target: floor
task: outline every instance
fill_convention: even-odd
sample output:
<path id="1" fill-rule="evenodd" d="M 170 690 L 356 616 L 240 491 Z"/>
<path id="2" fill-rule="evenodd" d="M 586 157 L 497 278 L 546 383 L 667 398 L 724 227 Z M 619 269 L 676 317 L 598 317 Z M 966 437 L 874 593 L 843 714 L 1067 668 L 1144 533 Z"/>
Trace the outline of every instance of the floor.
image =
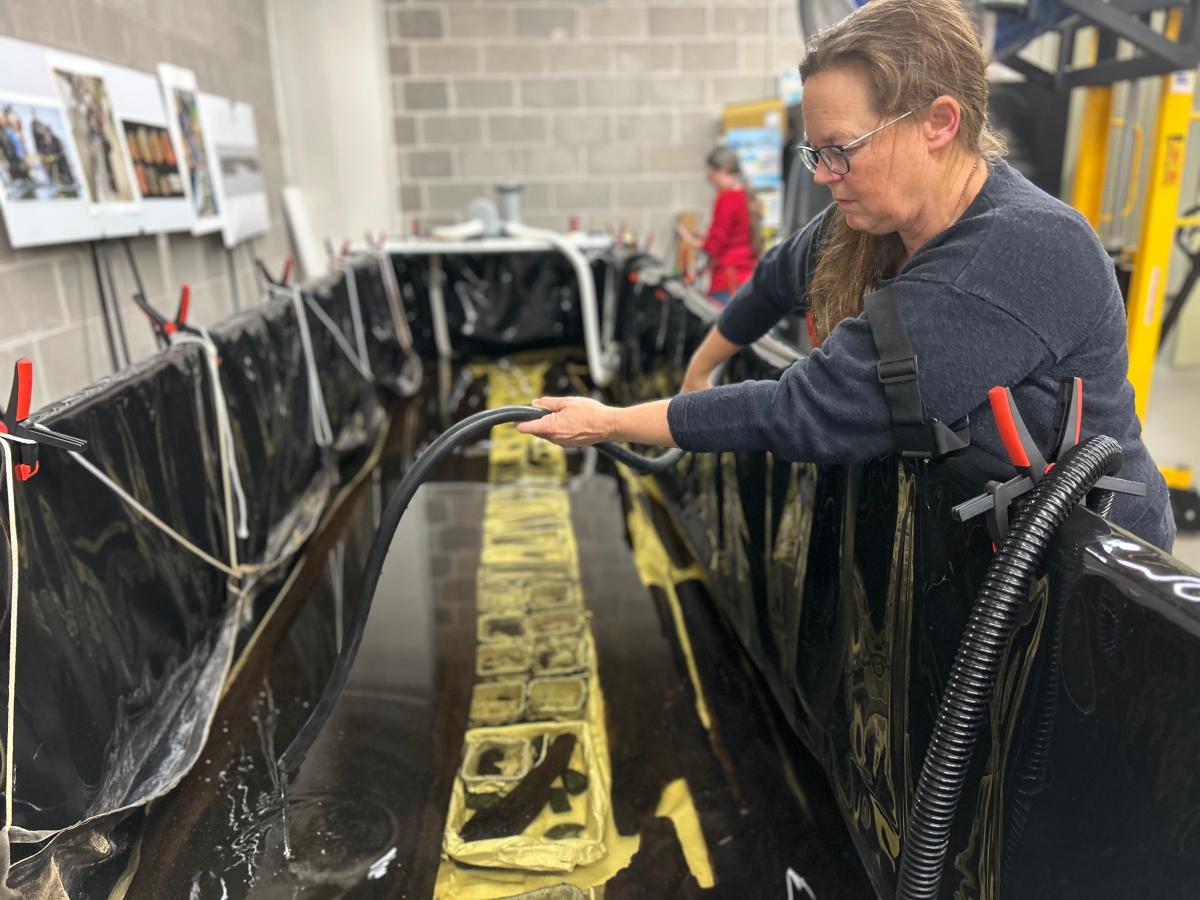
<path id="1" fill-rule="evenodd" d="M 1149 410 L 1144 429 L 1144 439 L 1153 457 L 1160 465 L 1187 466 L 1200 474 L 1200 368 L 1179 368 L 1161 364 L 1156 369 L 1152 385 Z M 1192 568 L 1200 571 L 1200 533 L 1178 535 L 1173 554 Z"/>

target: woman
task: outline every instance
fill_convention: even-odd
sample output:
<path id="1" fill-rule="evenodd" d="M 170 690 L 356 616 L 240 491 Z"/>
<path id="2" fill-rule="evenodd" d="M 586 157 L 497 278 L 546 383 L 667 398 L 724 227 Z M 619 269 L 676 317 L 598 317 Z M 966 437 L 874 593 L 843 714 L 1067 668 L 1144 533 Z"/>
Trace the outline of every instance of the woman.
<path id="1" fill-rule="evenodd" d="M 986 61 L 969 18 L 956 0 L 875 0 L 815 37 L 801 68 L 808 145 L 802 152 L 818 183 L 829 187 L 835 204 L 760 262 L 750 283 L 739 291 L 691 360 L 681 396 L 617 410 L 583 398 L 545 398 L 537 403 L 554 413 L 520 428 L 568 447 L 615 439 L 705 452 L 766 449 L 785 459 L 845 463 L 894 453 L 890 413 L 876 370 L 878 359 L 867 320 L 859 314 L 864 294 L 890 286 L 919 361 L 919 384 L 927 416 L 948 424 L 970 419 L 972 444 L 1007 460 L 985 394 L 992 385 L 1009 385 L 1033 436 L 1045 449 L 1051 442 L 1058 384 L 1072 375 L 1085 379 L 1084 432 L 1112 435 L 1125 449 L 1123 476 L 1149 485 L 1146 498 L 1117 495 L 1110 518 L 1156 546 L 1169 550 L 1175 533 L 1165 485 L 1141 440 L 1127 368 L 1125 315 L 1112 264 L 1084 218 L 1040 190 L 1000 159 L 1001 146 L 987 126 Z M 766 332 L 779 317 L 797 305 L 812 310 L 820 346 L 773 382 L 750 382 L 702 390 L 714 366 Z"/>
<path id="2" fill-rule="evenodd" d="M 750 278 L 759 255 L 759 240 L 749 192 L 745 186 L 736 152 L 729 147 L 717 147 L 706 158 L 707 180 L 717 193 L 707 236 L 702 241 L 682 224 L 678 224 L 676 230 L 679 237 L 685 244 L 704 251 L 707 256 L 710 274 L 709 297 L 723 305 L 728 303 L 734 292 Z"/>

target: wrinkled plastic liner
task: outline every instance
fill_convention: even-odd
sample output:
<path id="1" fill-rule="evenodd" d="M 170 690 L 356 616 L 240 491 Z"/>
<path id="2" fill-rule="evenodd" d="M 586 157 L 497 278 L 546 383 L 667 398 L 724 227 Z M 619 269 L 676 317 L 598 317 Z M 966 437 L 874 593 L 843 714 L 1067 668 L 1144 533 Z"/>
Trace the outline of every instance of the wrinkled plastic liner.
<path id="1" fill-rule="evenodd" d="M 273 601 L 338 492 L 366 463 L 388 420 L 379 397 L 316 318 L 308 313 L 313 353 L 335 442 L 325 450 L 314 443 L 302 346 L 294 310 L 288 299 L 276 299 L 242 313 L 212 329 L 248 510 L 249 538 L 238 542 L 241 563 L 283 563 L 260 579 L 239 607 L 225 575 L 165 536 L 67 455 L 44 449 L 40 475 L 17 488 L 21 581 L 15 728 L 14 858 L 27 854 L 21 843 L 41 842 L 90 820 L 145 804 L 175 785 L 197 759 L 231 666 Z M 182 345 L 147 360 L 35 415 L 33 420 L 88 440 L 87 458 L 188 540 L 223 560 L 227 555 L 225 512 L 210 391 L 202 352 L 195 345 Z M 376 266 L 358 275 L 372 362 L 380 370 L 397 366 L 397 349 Z M 317 301 L 345 334 L 353 334 L 344 282 L 318 289 Z M 40 863 L 35 857 L 17 865 L 12 881 Z"/>

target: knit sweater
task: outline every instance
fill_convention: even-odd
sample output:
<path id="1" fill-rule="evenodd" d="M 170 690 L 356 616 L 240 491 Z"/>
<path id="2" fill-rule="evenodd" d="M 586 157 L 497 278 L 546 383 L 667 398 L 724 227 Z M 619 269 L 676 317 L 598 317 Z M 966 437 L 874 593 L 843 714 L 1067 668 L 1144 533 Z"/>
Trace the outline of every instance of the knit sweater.
<path id="1" fill-rule="evenodd" d="M 1083 436 L 1105 433 L 1118 441 L 1126 453 L 1121 476 L 1148 484 L 1146 498 L 1117 495 L 1110 519 L 1149 542 L 1169 551 L 1175 531 L 1166 485 L 1142 441 L 1128 371 L 1125 311 L 1112 264 L 1089 224 L 1071 208 L 1040 190 L 1003 161 L 990 162 L 987 182 L 960 219 L 920 248 L 890 284 L 919 361 L 919 384 L 927 416 L 952 424 L 969 417 L 973 444 L 1007 462 L 986 394 L 993 385 L 1008 385 L 1033 438 L 1049 453 L 1060 381 L 1076 375 L 1084 380 Z M 676 396 L 667 409 L 670 430 L 678 446 L 695 451 L 768 450 L 786 460 L 845 463 L 886 456 L 895 452 L 889 409 L 875 370 L 878 359 L 865 316 L 839 322 L 820 347 L 788 368 L 777 381 L 749 381 Z M 742 346 L 759 338 L 786 313 L 807 308 L 807 287 L 818 259 L 820 234 L 832 207 L 762 258 L 752 278 L 733 298 L 717 324 L 721 335 Z"/>

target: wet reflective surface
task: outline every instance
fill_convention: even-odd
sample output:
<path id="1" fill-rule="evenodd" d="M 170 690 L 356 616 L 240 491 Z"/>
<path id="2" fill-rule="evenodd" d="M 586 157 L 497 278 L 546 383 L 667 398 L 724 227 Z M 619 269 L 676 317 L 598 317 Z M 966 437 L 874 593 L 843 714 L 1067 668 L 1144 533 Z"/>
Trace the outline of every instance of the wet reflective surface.
<path id="1" fill-rule="evenodd" d="M 314 556 L 341 566 L 344 583 L 339 591 L 327 566 L 311 568 L 294 587 L 289 623 L 283 610 L 223 702 L 200 764 L 176 791 L 153 806 L 145 820 L 127 897 L 432 897 L 452 783 L 459 764 L 475 667 L 475 576 L 480 559 L 486 483 L 441 482 L 423 487 L 395 537 L 365 641 L 345 696 L 286 795 L 290 858 L 285 858 L 282 804 L 269 764 L 300 725 L 332 664 L 338 628 L 357 594 L 356 561 L 365 555 L 378 488 L 364 486 Z M 678 591 L 714 727 L 706 730 L 697 717 L 693 689 L 662 592 L 641 585 L 629 545 L 617 479 L 605 474 L 575 479 L 569 494 L 585 603 L 591 612 L 611 750 L 613 815 L 620 833 L 641 836 L 640 848 L 627 869 L 609 883 L 605 896 L 785 896 L 789 867 L 822 897 L 864 897 L 870 892 L 819 769 L 790 733 L 698 581 L 684 583 Z M 671 821 L 654 817 L 666 785 L 684 778 L 694 801 L 717 884 L 703 892 L 690 872 Z M 443 474 L 461 478 L 464 460 Z"/>

